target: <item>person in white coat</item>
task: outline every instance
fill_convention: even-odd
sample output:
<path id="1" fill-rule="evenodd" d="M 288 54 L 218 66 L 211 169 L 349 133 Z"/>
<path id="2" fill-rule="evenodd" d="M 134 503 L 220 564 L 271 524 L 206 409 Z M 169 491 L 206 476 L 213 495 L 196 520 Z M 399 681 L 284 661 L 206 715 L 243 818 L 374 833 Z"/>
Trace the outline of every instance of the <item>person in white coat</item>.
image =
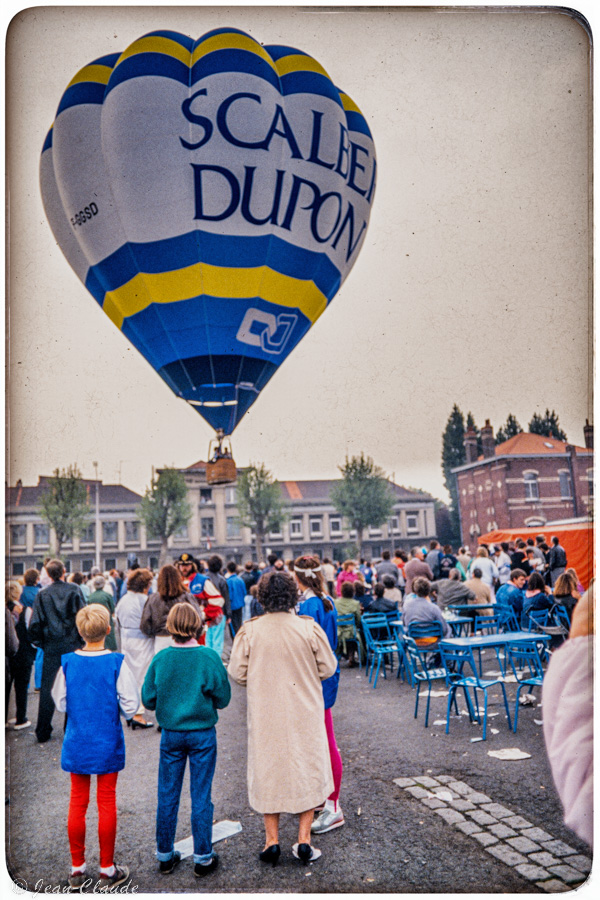
<path id="1" fill-rule="evenodd" d="M 115 617 L 120 629 L 121 651 L 129 668 L 133 673 L 140 693 L 148 667 L 154 655 L 154 638 L 148 636 L 141 631 L 140 624 L 143 610 L 146 603 L 153 576 L 149 569 L 138 569 L 130 573 L 127 582 L 127 591 L 117 604 Z M 153 723 L 147 722 L 144 716 L 145 710 L 142 704 L 130 721 L 132 729 L 153 727 Z"/>

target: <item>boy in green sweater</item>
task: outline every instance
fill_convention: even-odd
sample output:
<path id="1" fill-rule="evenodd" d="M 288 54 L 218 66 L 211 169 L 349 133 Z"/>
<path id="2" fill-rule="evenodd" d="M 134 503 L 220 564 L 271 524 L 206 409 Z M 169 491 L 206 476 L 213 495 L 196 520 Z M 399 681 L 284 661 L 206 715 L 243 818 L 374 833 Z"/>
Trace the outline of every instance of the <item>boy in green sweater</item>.
<path id="1" fill-rule="evenodd" d="M 157 855 L 161 873 L 170 874 L 181 859 L 180 852 L 173 850 L 182 784 L 187 758 L 190 764 L 191 819 L 196 877 L 202 877 L 217 869 L 218 856 L 212 849 L 213 805 L 211 801 L 211 791 L 216 762 L 216 735 L 217 709 L 224 709 L 230 701 L 231 691 L 226 670 L 216 652 L 197 643 L 196 635 L 201 629 L 200 616 L 190 603 L 177 603 L 168 614 L 166 626 L 175 644 L 162 650 L 150 662 L 142 689 L 142 702 L 146 708 L 153 710 L 162 729 L 160 752 L 156 825 Z"/>

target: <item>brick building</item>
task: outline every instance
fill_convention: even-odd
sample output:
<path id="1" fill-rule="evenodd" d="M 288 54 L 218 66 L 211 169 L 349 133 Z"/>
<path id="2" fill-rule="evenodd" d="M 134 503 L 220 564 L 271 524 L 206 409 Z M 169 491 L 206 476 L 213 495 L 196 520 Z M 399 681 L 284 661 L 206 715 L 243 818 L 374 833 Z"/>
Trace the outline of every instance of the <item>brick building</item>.
<path id="1" fill-rule="evenodd" d="M 493 530 L 525 527 L 543 527 L 546 523 L 593 517 L 593 427 L 586 421 L 583 447 L 565 443 L 549 437 L 523 432 L 496 446 L 493 431 L 488 419 L 481 433 L 483 454 L 477 457 L 477 437 L 472 429 L 465 434 L 466 463 L 452 470 L 457 482 L 462 541 L 474 548 L 480 535 Z"/>

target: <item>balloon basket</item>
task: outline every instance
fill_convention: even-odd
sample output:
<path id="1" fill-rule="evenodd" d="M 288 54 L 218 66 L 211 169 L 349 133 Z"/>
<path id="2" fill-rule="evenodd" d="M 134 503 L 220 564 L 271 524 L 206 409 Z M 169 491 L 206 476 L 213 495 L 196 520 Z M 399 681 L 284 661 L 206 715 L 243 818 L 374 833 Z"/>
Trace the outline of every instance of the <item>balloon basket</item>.
<path id="1" fill-rule="evenodd" d="M 222 458 L 206 463 L 206 480 L 209 485 L 227 484 L 234 483 L 237 479 L 237 468 L 235 462 L 232 458 Z"/>

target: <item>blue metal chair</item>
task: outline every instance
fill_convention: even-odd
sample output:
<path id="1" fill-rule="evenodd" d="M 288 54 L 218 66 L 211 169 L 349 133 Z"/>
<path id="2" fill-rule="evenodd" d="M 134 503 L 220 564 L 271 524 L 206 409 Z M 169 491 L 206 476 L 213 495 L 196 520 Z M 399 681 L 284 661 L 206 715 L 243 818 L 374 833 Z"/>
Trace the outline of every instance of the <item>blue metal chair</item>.
<path id="1" fill-rule="evenodd" d="M 548 623 L 549 612 L 546 608 L 542 610 L 533 610 L 528 613 L 528 621 L 527 623 L 531 631 L 539 631 L 541 630 L 540 626 L 546 626 Z"/>
<path id="2" fill-rule="evenodd" d="M 384 678 L 386 678 L 386 659 L 390 656 L 393 666 L 393 653 L 399 654 L 397 639 L 392 636 L 389 623 L 384 614 L 374 614 L 367 617 L 365 613 L 361 620 L 365 637 L 367 657 L 365 671 L 369 676 L 369 681 L 371 682 L 376 662 L 375 680 L 372 688 L 376 688 L 377 681 L 382 661 Z"/>
<path id="3" fill-rule="evenodd" d="M 571 621 L 566 607 L 561 604 L 556 604 L 552 611 L 552 616 L 556 624 L 564 627 L 568 633 L 570 631 Z"/>
<path id="4" fill-rule="evenodd" d="M 500 631 L 500 617 L 496 614 L 490 615 L 476 616 L 474 621 L 473 634 L 498 634 Z M 502 673 L 505 674 L 506 666 L 506 662 L 502 662 L 500 654 L 500 648 L 494 647 L 495 654 Z M 482 661 L 481 657 L 482 651 L 478 647 L 479 672 L 482 673 Z"/>
<path id="5" fill-rule="evenodd" d="M 357 647 L 357 651 L 359 660 L 359 667 L 362 667 L 362 642 L 357 632 L 355 616 L 352 613 L 348 614 L 338 615 L 337 621 L 338 631 L 338 657 L 342 647 L 348 643 L 355 643 Z M 340 636 L 340 629 L 351 629 L 352 633 L 347 633 Z"/>
<path id="6" fill-rule="evenodd" d="M 449 734 L 450 715 L 451 705 L 459 688 L 464 690 L 471 720 L 481 721 L 477 692 L 482 691 L 484 695 L 484 710 L 482 739 L 486 741 L 487 724 L 488 690 L 499 684 L 502 690 L 509 728 L 511 728 L 511 719 L 503 677 L 483 680 L 478 673 L 471 648 L 446 648 L 441 646 L 442 659 L 447 672 L 446 680 L 449 690 L 447 709 L 446 734 Z M 475 702 L 475 716 L 469 693 L 469 689 L 472 689 Z M 472 675 L 466 674 L 466 666 L 472 671 Z"/>
<path id="7" fill-rule="evenodd" d="M 508 605 L 496 604 L 495 613 L 498 619 L 498 632 L 503 633 L 520 630 L 519 623 L 514 608 Z"/>
<path id="8" fill-rule="evenodd" d="M 401 621 L 396 620 L 392 626 L 396 638 L 398 649 L 398 661 L 397 678 L 401 678 L 408 681 L 413 687 L 414 685 L 410 663 L 406 656 L 406 652 L 403 639 L 405 636 L 405 631 Z"/>
<path id="9" fill-rule="evenodd" d="M 402 639 L 406 659 L 411 668 L 411 684 L 416 687 L 416 698 L 414 715 L 417 719 L 421 684 L 427 683 L 428 689 L 425 722 L 425 727 L 428 727 L 428 721 L 432 686 L 437 681 L 446 680 L 446 671 L 445 667 L 431 668 L 427 667 L 426 653 L 418 647 L 414 639 L 406 635 Z M 454 697 L 455 708 L 458 715 L 458 706 Z"/>
<path id="10" fill-rule="evenodd" d="M 518 684 L 516 700 L 514 723 L 513 730 L 516 734 L 518 721 L 519 699 L 521 691 L 524 687 L 542 686 L 544 673 L 541 659 L 535 641 L 530 642 L 520 642 L 511 646 L 507 646 L 507 656 Z"/>

